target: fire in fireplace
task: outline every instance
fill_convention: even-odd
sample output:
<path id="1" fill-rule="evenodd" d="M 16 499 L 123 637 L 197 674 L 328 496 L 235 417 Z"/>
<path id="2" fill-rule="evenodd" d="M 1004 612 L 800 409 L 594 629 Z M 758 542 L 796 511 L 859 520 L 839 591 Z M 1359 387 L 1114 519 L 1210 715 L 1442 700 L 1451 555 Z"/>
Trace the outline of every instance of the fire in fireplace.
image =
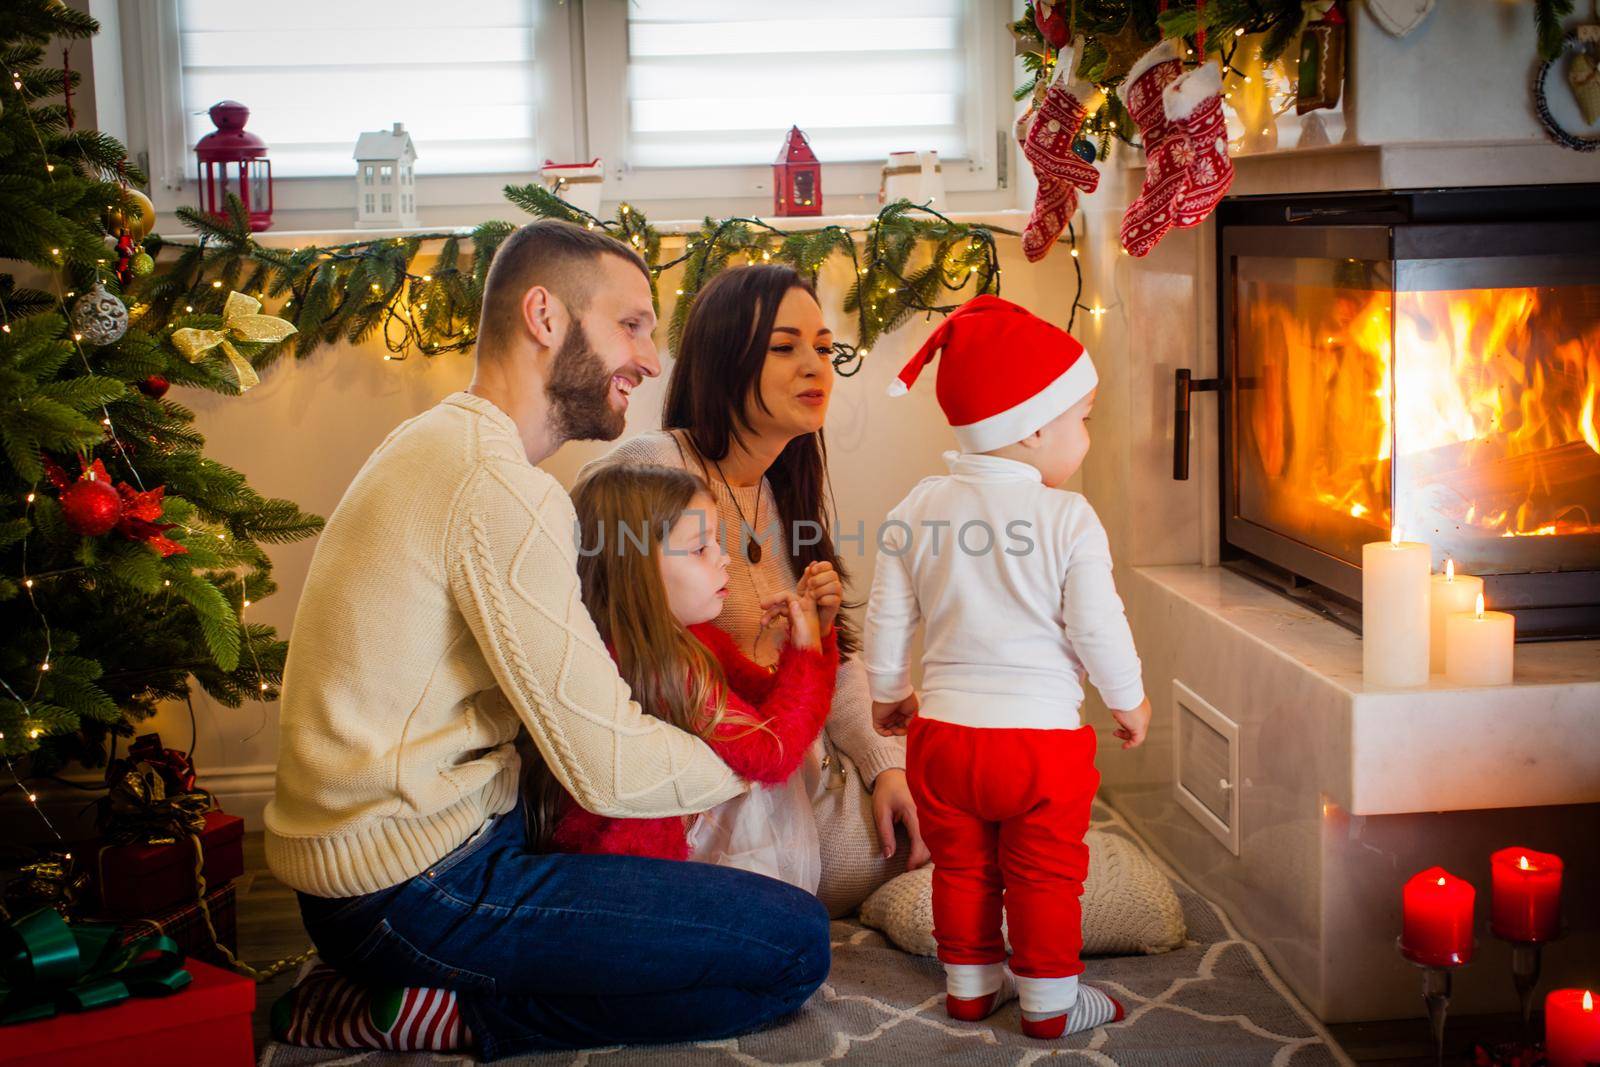
<path id="1" fill-rule="evenodd" d="M 1450 557 L 1462 571 L 1485 576 L 1490 605 L 1517 613 L 1520 634 L 1531 637 L 1600 636 L 1600 186 L 1239 199 L 1219 210 L 1220 371 L 1225 559 L 1348 622 L 1359 618 L 1361 544 L 1400 532 L 1434 546 L 1436 568 Z M 1189 389 L 1214 385 L 1179 381 L 1179 404 L 1186 418 Z"/>

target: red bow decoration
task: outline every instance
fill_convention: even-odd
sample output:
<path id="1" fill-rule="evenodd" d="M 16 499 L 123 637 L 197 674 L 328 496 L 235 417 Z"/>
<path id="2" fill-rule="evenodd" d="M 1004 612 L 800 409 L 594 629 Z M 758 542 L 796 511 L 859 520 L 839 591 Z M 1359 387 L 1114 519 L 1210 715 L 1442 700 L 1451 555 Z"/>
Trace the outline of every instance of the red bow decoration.
<path id="1" fill-rule="evenodd" d="M 114 487 L 121 499 L 121 511 L 114 528 L 117 533 L 132 541 L 145 543 L 165 558 L 178 554 L 188 554 L 184 546 L 166 537 L 164 533 L 178 524 L 159 522 L 163 514 L 164 485 L 145 491 L 136 490 L 126 482 L 117 482 Z M 44 462 L 47 476 L 58 491 L 66 491 L 74 482 L 59 465 L 46 456 Z M 79 480 L 89 478 L 111 485 L 108 473 L 99 458 L 83 467 Z"/>

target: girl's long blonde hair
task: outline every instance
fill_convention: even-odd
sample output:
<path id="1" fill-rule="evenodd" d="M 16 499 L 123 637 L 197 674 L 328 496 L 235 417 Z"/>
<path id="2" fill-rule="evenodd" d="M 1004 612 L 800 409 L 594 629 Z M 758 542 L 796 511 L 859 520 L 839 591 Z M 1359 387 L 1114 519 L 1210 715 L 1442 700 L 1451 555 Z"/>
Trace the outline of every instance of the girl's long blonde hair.
<path id="1" fill-rule="evenodd" d="M 669 532 L 698 495 L 712 496 L 702 480 L 688 471 L 664 466 L 609 464 L 595 470 L 574 486 L 572 497 L 578 519 L 579 547 L 578 571 L 583 602 L 617 662 L 621 676 L 644 711 L 698 736 L 709 737 L 730 721 L 725 674 L 715 657 L 672 614 L 660 569 L 660 554 Z M 531 767 L 527 786 L 530 847 L 547 848 L 562 790 L 541 760 Z M 716 523 L 714 511 L 705 520 Z"/>

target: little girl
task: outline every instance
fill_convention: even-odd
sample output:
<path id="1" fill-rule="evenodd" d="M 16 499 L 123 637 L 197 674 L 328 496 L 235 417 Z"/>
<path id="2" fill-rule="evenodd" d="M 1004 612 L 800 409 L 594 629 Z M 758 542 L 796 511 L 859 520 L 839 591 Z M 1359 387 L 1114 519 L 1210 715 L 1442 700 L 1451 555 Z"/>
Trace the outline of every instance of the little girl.
<path id="1" fill-rule="evenodd" d="M 831 705 L 839 655 L 833 626 L 842 598 L 842 584 L 825 562 L 808 568 L 798 589 L 764 605 L 771 633 L 788 636 L 772 670 L 750 661 L 712 621 L 720 614 L 727 591 L 727 557 L 720 542 L 715 502 L 699 478 L 683 470 L 656 466 L 607 465 L 580 481 L 572 493 L 579 522 L 579 571 L 584 602 L 641 708 L 705 739 L 737 774 L 772 787 L 788 782 L 821 729 Z M 692 858 L 690 818 L 614 819 L 581 809 L 540 763 L 530 781 L 532 841 L 570 852 L 626 854 L 680 860 Z"/>

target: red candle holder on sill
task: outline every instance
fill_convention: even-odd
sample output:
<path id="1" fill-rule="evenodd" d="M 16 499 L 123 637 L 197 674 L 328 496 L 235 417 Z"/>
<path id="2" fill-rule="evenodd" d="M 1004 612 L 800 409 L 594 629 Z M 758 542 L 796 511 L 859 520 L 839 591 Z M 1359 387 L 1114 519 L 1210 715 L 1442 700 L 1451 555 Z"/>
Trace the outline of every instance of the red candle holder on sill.
<path id="1" fill-rule="evenodd" d="M 251 231 L 263 231 L 272 224 L 273 196 L 271 163 L 267 156 L 268 147 L 262 139 L 244 129 L 250 113 L 248 107 L 236 101 L 224 100 L 212 106 L 208 113 L 216 129 L 200 139 L 196 147 L 202 211 L 219 219 L 227 218 L 227 198 L 230 193 L 240 199 L 248 215 Z"/>
<path id="2" fill-rule="evenodd" d="M 805 135 L 797 126 L 792 126 L 786 137 L 785 142 L 773 166 L 774 214 L 778 216 L 819 216 L 823 213 L 822 200 L 821 165 L 811 148 Z"/>

